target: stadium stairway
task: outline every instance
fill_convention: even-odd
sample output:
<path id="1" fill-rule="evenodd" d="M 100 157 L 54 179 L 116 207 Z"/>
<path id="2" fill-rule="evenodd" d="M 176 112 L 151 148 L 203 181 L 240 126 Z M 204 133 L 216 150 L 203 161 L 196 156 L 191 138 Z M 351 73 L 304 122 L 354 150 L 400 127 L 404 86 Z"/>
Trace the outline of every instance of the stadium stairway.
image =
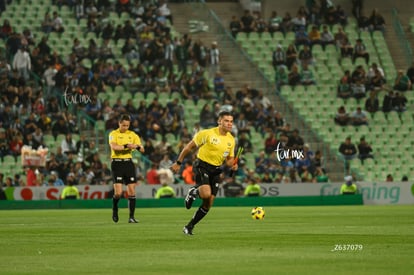
<path id="1" fill-rule="evenodd" d="M 400 8 L 399 9 L 399 15 L 405 17 L 405 15 L 413 12 L 414 11 L 411 5 L 403 4 L 402 1 L 379 1 L 369 0 L 364 3 L 366 8 L 365 9 L 365 13 L 368 17 L 374 8 L 377 8 L 380 13 L 384 17 L 386 24 L 386 30 L 384 33 L 384 37 L 390 51 L 396 70 L 401 69 L 405 71 L 408 67 L 410 65 L 402 48 L 397 34 L 395 29 L 393 25 L 393 20 L 392 11 L 393 7 L 398 7 L 404 7 L 404 11 Z"/>
<path id="2" fill-rule="evenodd" d="M 230 44 L 226 43 L 222 40 L 222 36 L 225 35 L 224 31 L 217 29 L 217 25 L 212 22 L 211 16 L 208 10 L 204 8 L 204 4 L 196 3 L 170 3 L 169 6 L 173 14 L 175 14 L 174 21 L 174 28 L 181 34 L 189 33 L 194 41 L 200 39 L 206 47 L 210 47 L 213 41 L 217 41 L 221 53 L 222 61 L 220 65 L 220 68 L 224 75 L 226 85 L 233 87 L 235 91 L 248 81 L 252 87 L 261 87 L 261 82 L 256 80 L 260 77 L 255 74 L 255 70 L 249 69 L 251 65 L 239 59 L 233 53 L 233 49 Z M 220 3 L 207 3 L 208 8 L 216 7 L 214 9 L 221 18 L 231 17 L 232 13 L 239 14 L 243 13 L 240 4 L 232 2 L 224 2 Z M 192 21 L 202 22 L 208 26 L 208 31 L 192 32 L 188 24 Z M 240 81 L 240 79 L 244 79 L 247 81 Z M 225 16 L 220 16 L 222 12 Z M 227 28 L 227 24 L 223 26 Z"/>

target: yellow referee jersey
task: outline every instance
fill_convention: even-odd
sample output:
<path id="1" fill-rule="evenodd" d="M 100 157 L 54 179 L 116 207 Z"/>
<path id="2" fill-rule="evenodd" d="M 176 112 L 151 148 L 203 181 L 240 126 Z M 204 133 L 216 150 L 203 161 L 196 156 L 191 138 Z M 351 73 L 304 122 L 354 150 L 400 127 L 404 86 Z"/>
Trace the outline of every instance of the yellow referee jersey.
<path id="1" fill-rule="evenodd" d="M 193 140 L 199 149 L 197 157 L 201 160 L 215 166 L 221 166 L 227 157 L 234 157 L 235 141 L 234 137 L 229 132 L 224 136 L 219 134 L 219 127 L 214 127 L 216 128 L 212 128 L 199 131 L 194 137 Z"/>
<path id="2" fill-rule="evenodd" d="M 123 133 L 121 133 L 119 129 L 118 129 L 111 131 L 109 135 L 109 144 L 114 143 L 118 145 L 132 144 L 141 145 L 141 141 L 139 136 L 134 132 L 130 130 L 127 130 Z M 130 149 L 125 149 L 117 151 L 111 149 L 111 158 L 115 158 L 124 159 L 132 158 L 132 150 Z"/>

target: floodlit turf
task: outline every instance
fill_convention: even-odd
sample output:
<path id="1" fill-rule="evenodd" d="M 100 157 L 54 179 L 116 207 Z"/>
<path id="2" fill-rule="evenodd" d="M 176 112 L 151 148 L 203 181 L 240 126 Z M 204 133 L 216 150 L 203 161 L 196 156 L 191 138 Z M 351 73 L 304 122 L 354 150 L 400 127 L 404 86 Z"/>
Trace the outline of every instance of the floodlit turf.
<path id="1" fill-rule="evenodd" d="M 120 210 L 120 220 L 118 224 L 111 222 L 111 209 L 87 210 L 20 210 L 0 211 L 0 274 L 20 273 L 33 274 L 80 274 L 84 273 L 107 274 L 311 274 L 412 274 L 414 267 L 414 206 L 335 206 L 331 207 L 266 207 L 266 216 L 264 221 L 250 219 L 250 207 L 214 207 L 205 219 L 196 227 L 194 236 L 185 236 L 182 232 L 182 227 L 193 214 L 194 209 L 188 210 L 180 208 L 137 209 L 137 217 L 141 222 L 137 224 L 127 224 L 127 209 Z"/>

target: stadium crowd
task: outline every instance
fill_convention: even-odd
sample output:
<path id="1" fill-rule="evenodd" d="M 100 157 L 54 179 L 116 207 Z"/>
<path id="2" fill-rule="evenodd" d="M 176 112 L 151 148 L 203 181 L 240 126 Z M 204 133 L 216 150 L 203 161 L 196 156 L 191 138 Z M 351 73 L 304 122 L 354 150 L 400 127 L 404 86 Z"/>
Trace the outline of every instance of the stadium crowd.
<path id="1" fill-rule="evenodd" d="M 35 37 L 31 28 L 16 32 L 8 19 L 4 19 L 0 34 L 6 46 L 0 64 L 2 97 L 1 102 L 1 158 L 11 155 L 17 158 L 23 145 L 48 147 L 42 136 L 52 133 L 55 138 L 64 135 L 62 142 L 75 136 L 77 140 L 72 140 L 72 149 L 63 152 L 63 146 L 58 146 L 56 152 L 50 152 L 46 168 L 36 170 L 38 182 L 28 183 L 36 185 L 59 184 L 48 180 L 55 170 L 65 185 L 73 179 L 79 184 L 106 184 L 110 179 L 110 172 L 94 143 L 86 140 L 80 133 L 76 115 L 78 111 L 83 111 L 96 121 L 104 121 L 106 130 L 116 127 L 118 113 L 129 112 L 133 118 L 132 129 L 142 136 L 146 143 L 148 159 L 159 169 L 165 156 L 171 161 L 175 159 L 177 150 L 191 138 L 195 130 L 185 120 L 185 102 L 190 99 L 196 104 L 203 99 L 211 100 L 212 104 L 205 104 L 200 111 L 200 124 L 194 128 L 214 125 L 218 110 L 225 108 L 234 110 L 236 114 L 234 134 L 245 148 L 256 154 L 255 167 L 247 167 L 244 159 L 237 176 L 241 181 L 306 182 L 325 181 L 327 177 L 323 168 L 321 152 L 312 152 L 303 140 L 297 139 L 298 131 L 292 130 L 281 114 L 262 93 L 246 84 L 238 92 L 225 85 L 225 78 L 218 70 L 212 79 L 205 72 L 210 62 L 210 48 L 204 45 L 202 41 L 194 41 L 188 33 L 178 38 L 171 35 L 173 16 L 164 1 L 117 1 L 114 6 L 108 1 L 53 1 L 59 7 L 68 4 L 82 29 L 84 38 L 65 36 L 71 26 L 66 26 L 64 18 L 60 17 L 59 10 L 47 12 L 37 28 L 41 28 L 45 36 Z M 312 47 L 318 44 L 324 47 L 330 44 L 340 46 L 343 58 L 350 57 L 355 61 L 360 55 L 369 63 L 369 53 L 357 53 L 358 44 L 351 46 L 340 27 L 335 35 L 330 32 L 331 27 L 338 24 L 346 26 L 348 17 L 340 6 L 324 6 L 325 0 L 321 6 L 300 7 L 294 19 L 287 13 L 282 19 L 275 10 L 267 23 L 259 14 L 251 15 L 248 10 L 239 21 L 235 15 L 230 27 L 234 36 L 239 32 L 296 32 L 295 39 L 286 52 L 278 45 L 272 57 L 279 85 L 317 84 L 312 72 L 306 68 L 313 66 Z M 303 159 L 280 161 L 271 149 L 279 144 L 285 149 L 308 150 Z M 71 53 L 67 56 L 61 54 L 55 46 L 49 44 L 48 35 L 55 32 L 65 41 L 72 41 Z M 126 102 L 121 97 L 113 106 L 108 99 L 120 85 L 134 96 Z M 366 87 L 370 93 L 383 84 L 380 67 L 375 71 L 376 64 L 372 64 L 374 75 Z M 70 111 L 62 95 L 77 99 L 85 98 L 85 106 L 73 104 Z M 251 131 L 260 132 L 265 141 L 262 147 L 250 142 Z M 370 32 L 379 29 L 384 30 L 385 22 L 378 24 L 372 18 L 365 22 Z M 355 96 L 353 83 L 345 83 L 348 87 L 338 92 L 338 96 Z M 160 102 L 159 96 L 164 93 L 171 94 L 169 103 Z M 111 19 L 114 14 L 125 21 L 115 25 Z M 167 138 L 173 135 L 178 141 L 177 147 Z M 134 94 L 143 94 L 139 103 L 135 99 Z M 141 179 L 145 182 L 149 179 L 144 174 Z M 156 93 L 150 101 L 147 97 Z M 346 77 L 353 79 L 349 72 Z M 372 13 L 378 17 L 378 11 Z"/>

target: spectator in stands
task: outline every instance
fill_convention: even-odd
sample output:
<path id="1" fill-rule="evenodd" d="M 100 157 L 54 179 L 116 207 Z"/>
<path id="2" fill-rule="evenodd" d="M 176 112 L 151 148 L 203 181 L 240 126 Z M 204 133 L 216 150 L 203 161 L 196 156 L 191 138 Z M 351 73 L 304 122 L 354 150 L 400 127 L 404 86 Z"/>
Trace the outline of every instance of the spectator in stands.
<path id="1" fill-rule="evenodd" d="M 341 52 L 341 56 L 342 58 L 351 57 L 353 56 L 354 48 L 350 42 L 348 38 L 349 37 L 346 37 L 340 40 L 339 41 L 339 47 Z"/>
<path id="2" fill-rule="evenodd" d="M 329 178 L 327 174 L 326 174 L 322 168 L 318 167 L 316 170 L 314 179 L 313 181 L 318 183 L 329 182 Z"/>
<path id="3" fill-rule="evenodd" d="M 373 62 L 368 70 L 367 76 L 368 80 L 372 79 L 376 74 L 376 71 L 379 71 L 380 75 L 385 79 L 385 76 L 384 71 L 377 63 Z"/>
<path id="4" fill-rule="evenodd" d="M 275 71 L 277 71 L 279 67 L 283 66 L 286 67 L 287 63 L 286 57 L 286 53 L 283 50 L 283 49 L 282 45 L 278 44 L 275 50 L 272 55 L 272 64 Z"/>
<path id="5" fill-rule="evenodd" d="M 366 99 L 365 104 L 365 110 L 370 113 L 373 114 L 379 110 L 379 101 L 377 96 L 377 92 L 375 91 L 371 91 L 368 98 Z"/>
<path id="6" fill-rule="evenodd" d="M 251 136 L 251 129 L 250 131 L 251 123 L 246 118 L 245 113 L 241 112 L 240 112 L 238 117 L 235 119 L 234 123 L 237 127 L 238 130 L 238 134 L 242 135 L 243 134 L 247 134 L 250 138 Z M 251 147 L 249 148 L 253 149 Z M 251 144 L 249 145 L 251 146 Z"/>
<path id="7" fill-rule="evenodd" d="M 44 136 L 42 131 L 41 128 L 38 127 L 34 130 L 36 131 L 32 133 L 33 137 L 34 140 L 40 145 L 44 147 L 47 147 L 44 142 Z"/>
<path id="8" fill-rule="evenodd" d="M 12 67 L 14 70 L 18 71 L 20 77 L 23 77 L 24 80 L 27 81 L 30 79 L 31 65 L 31 60 L 30 56 L 25 47 L 21 46 L 18 50 L 16 54 L 14 55 Z"/>
<path id="9" fill-rule="evenodd" d="M 283 21 L 282 17 L 278 16 L 277 11 L 272 11 L 272 12 L 268 21 L 268 30 L 272 37 L 275 32 L 284 32 L 284 31 L 282 27 L 282 21 Z"/>
<path id="10" fill-rule="evenodd" d="M 358 99 L 365 97 L 366 87 L 365 88 L 366 80 L 366 74 L 365 70 L 362 65 L 358 65 L 352 74 L 352 82 L 351 86 L 353 98 L 354 97 Z"/>
<path id="11" fill-rule="evenodd" d="M 228 86 L 227 86 L 224 91 L 224 92 L 222 96 L 222 104 L 225 105 L 231 105 L 235 106 L 237 101 L 234 93 L 232 87 Z"/>
<path id="12" fill-rule="evenodd" d="M 64 184 L 63 180 L 59 178 L 59 174 L 55 171 L 51 171 L 49 178 L 53 183 L 53 186 L 64 186 Z"/>
<path id="13" fill-rule="evenodd" d="M 195 175 L 193 171 L 192 161 L 186 161 L 185 164 L 185 166 L 183 170 L 181 175 L 182 175 L 183 180 L 185 184 L 194 185 L 195 183 Z"/>
<path id="14" fill-rule="evenodd" d="M 270 154 L 275 150 L 276 150 L 278 143 L 278 141 L 276 137 L 274 132 L 273 131 L 269 131 L 268 136 L 265 140 L 264 147 L 265 152 L 266 154 Z"/>
<path id="15" fill-rule="evenodd" d="M 355 158 L 357 153 L 357 149 L 355 145 L 351 142 L 351 138 L 349 135 L 347 138 L 346 136 L 345 142 L 341 143 L 341 144 L 339 148 L 339 153 L 341 153 L 345 160 L 351 160 Z"/>
<path id="16" fill-rule="evenodd" d="M 186 74 L 187 70 L 187 62 L 189 58 L 189 55 L 188 48 L 186 47 L 184 38 L 180 38 L 180 40 L 176 43 L 175 50 L 175 56 L 177 63 L 178 67 L 178 71 L 182 73 Z"/>
<path id="17" fill-rule="evenodd" d="M 261 178 L 260 181 L 262 183 L 273 183 L 274 181 L 269 172 L 270 171 L 265 171 L 265 172 Z"/>
<path id="18" fill-rule="evenodd" d="M 8 139 L 6 135 L 6 131 L 4 128 L 0 128 L 0 158 L 3 162 L 4 156 L 9 155 L 9 148 L 8 143 L 9 143 Z"/>
<path id="19" fill-rule="evenodd" d="M 342 26 L 346 26 L 348 23 L 348 16 L 344 9 L 341 5 L 337 5 L 336 8 L 336 12 L 335 12 L 337 19 L 337 23 L 341 24 Z"/>
<path id="20" fill-rule="evenodd" d="M 131 2 L 133 1 L 125 0 L 117 0 L 115 5 L 115 9 L 118 14 L 119 18 L 123 12 L 129 13 L 129 12 L 131 8 Z"/>
<path id="21" fill-rule="evenodd" d="M 285 34 L 290 31 L 292 31 L 293 27 L 292 18 L 291 14 L 288 12 L 286 12 L 282 19 L 282 29 L 284 34 Z"/>
<path id="22" fill-rule="evenodd" d="M 61 17 L 59 15 L 57 11 L 54 11 L 52 21 L 53 21 L 52 30 L 53 31 L 60 33 L 64 32 L 65 30 L 64 26 L 63 25 L 63 21 Z"/>
<path id="23" fill-rule="evenodd" d="M 394 180 L 392 174 L 387 174 L 385 181 L 388 182 L 394 182 Z"/>
<path id="24" fill-rule="evenodd" d="M 363 164 L 365 159 L 370 158 L 374 158 L 373 153 L 372 155 L 373 150 L 370 144 L 366 142 L 365 137 L 361 137 L 358 146 L 358 157 L 361 161 L 362 165 Z"/>
<path id="25" fill-rule="evenodd" d="M 8 19 L 4 19 L 3 22 L 3 24 L 0 29 L 0 38 L 6 41 L 13 32 L 13 27 L 11 25 L 10 21 Z"/>
<path id="26" fill-rule="evenodd" d="M 354 50 L 352 58 L 353 62 L 355 62 L 358 57 L 361 57 L 365 59 L 367 65 L 368 63 L 369 65 L 369 59 L 370 57 L 368 52 L 367 51 L 366 47 L 361 38 L 358 38 L 354 47 Z"/>
<path id="27" fill-rule="evenodd" d="M 337 96 L 341 98 L 346 99 L 352 96 L 352 92 L 351 87 L 352 82 L 351 75 L 349 70 L 346 70 L 344 74 L 339 81 L 339 83 L 337 91 Z"/>
<path id="28" fill-rule="evenodd" d="M 221 58 L 220 51 L 218 47 L 218 45 L 216 41 L 213 41 L 211 45 L 211 47 L 209 51 L 209 65 L 210 63 L 209 74 L 210 78 L 213 78 L 217 71 L 220 71 L 220 66 Z"/>
<path id="29" fill-rule="evenodd" d="M 369 72 L 368 75 L 368 89 L 371 90 L 375 91 L 379 91 L 383 89 L 386 82 L 386 80 L 383 74 L 378 68 L 377 68 L 373 70 L 373 71 L 371 75 Z M 371 76 L 373 74 L 372 78 Z"/>
<path id="30" fill-rule="evenodd" d="M 317 44 L 322 46 L 321 33 L 316 25 L 313 25 L 310 32 L 308 33 L 310 44 L 311 50 L 313 46 Z"/>
<path id="31" fill-rule="evenodd" d="M 366 114 L 365 111 L 362 110 L 361 107 L 357 107 L 356 111 L 353 112 L 351 116 L 351 121 L 352 125 L 357 126 L 364 125 L 368 125 L 368 119 Z"/>
<path id="32" fill-rule="evenodd" d="M 303 150 L 304 142 L 304 140 L 302 136 L 300 136 L 299 131 L 298 129 L 292 129 L 294 130 L 290 133 L 285 133 L 288 135 L 288 139 L 287 146 L 289 149 L 296 150 Z"/>
<path id="33" fill-rule="evenodd" d="M 255 12 L 255 17 L 254 15 L 255 20 L 255 24 L 254 22 L 255 27 L 255 31 L 260 34 L 265 33 L 263 32 L 268 32 L 268 25 L 267 23 L 261 15 L 261 13 L 259 12 Z"/>
<path id="34" fill-rule="evenodd" d="M 327 25 L 323 25 L 323 27 L 322 31 L 320 35 L 320 41 L 323 48 L 325 50 L 327 45 L 335 45 L 335 39 L 333 35 L 329 30 Z"/>
<path id="35" fill-rule="evenodd" d="M 369 24 L 369 29 L 371 32 L 374 31 L 378 30 L 384 32 L 385 30 L 385 20 L 383 16 L 378 12 L 378 9 L 374 8 L 368 20 Z"/>
<path id="36" fill-rule="evenodd" d="M 77 154 L 81 154 L 83 156 L 87 156 L 87 155 L 89 152 L 90 143 L 89 142 L 86 138 L 86 135 L 81 133 L 80 138 L 77 142 L 76 140 L 76 152 Z"/>
<path id="37" fill-rule="evenodd" d="M 289 44 L 287 49 L 286 50 L 286 64 L 288 69 L 291 70 L 292 65 L 296 63 L 297 63 L 298 59 L 298 53 L 296 48 L 294 44 L 292 43 L 290 44 Z"/>
<path id="38" fill-rule="evenodd" d="M 370 23 L 369 19 L 362 10 L 360 14 L 360 15 L 357 19 L 357 24 L 360 32 L 361 31 L 369 31 Z"/>
<path id="39" fill-rule="evenodd" d="M 225 83 L 223 75 L 220 71 L 217 71 L 215 75 L 213 80 L 214 90 L 215 94 L 217 98 L 220 98 L 222 93 L 224 93 L 225 87 Z"/>
<path id="40" fill-rule="evenodd" d="M 72 153 L 70 154 L 76 153 L 76 142 L 73 138 L 72 140 L 72 135 L 71 133 L 67 133 L 65 137 L 62 141 L 60 147 L 61 145 L 62 151 L 65 154 L 67 154 Z"/>
<path id="41" fill-rule="evenodd" d="M 157 172 L 158 168 L 157 164 L 153 163 L 151 167 L 152 168 L 148 170 L 146 175 L 147 183 L 148 184 L 160 184 L 160 180 Z M 146 148 L 147 150 L 147 147 Z"/>
<path id="42" fill-rule="evenodd" d="M 39 143 L 33 138 L 33 134 L 31 133 L 26 133 L 24 138 L 23 140 L 23 144 L 27 146 L 29 146 L 34 149 L 37 149 L 40 145 L 40 143 Z"/>
<path id="43" fill-rule="evenodd" d="M 200 112 L 200 126 L 203 128 L 207 128 L 211 126 L 211 125 L 215 125 L 216 121 L 216 117 L 214 113 L 211 109 L 211 107 L 209 103 L 206 103 L 202 108 Z"/>
<path id="44" fill-rule="evenodd" d="M 385 113 L 387 113 L 393 110 L 393 106 L 395 106 L 395 104 L 393 102 L 395 98 L 394 91 L 391 90 L 384 96 L 382 104 L 382 111 Z"/>
<path id="45" fill-rule="evenodd" d="M 198 70 L 203 70 L 206 66 L 208 62 L 208 56 L 207 52 L 208 50 L 207 48 L 201 40 L 202 39 L 196 39 L 198 40 L 194 42 L 192 46 L 192 51 L 190 50 L 192 57 L 194 61 L 197 61 L 197 63 L 195 62 L 192 64 L 196 65 L 198 63 L 199 66 Z"/>
<path id="46" fill-rule="evenodd" d="M 315 77 L 314 76 L 312 70 L 311 71 L 307 62 L 306 62 L 302 64 L 302 67 L 300 75 L 301 84 L 305 86 L 312 85 L 316 85 Z"/>
<path id="47" fill-rule="evenodd" d="M 309 46 L 308 45 L 304 45 L 302 49 L 300 51 L 298 57 L 300 61 L 300 65 L 303 67 L 305 64 L 309 65 L 313 65 L 314 63 L 313 55 L 311 51 Z"/>
<path id="48" fill-rule="evenodd" d="M 393 109 L 398 112 L 402 112 L 406 111 L 406 105 L 408 101 L 404 94 L 400 92 L 396 92 L 395 97 L 392 101 Z"/>
<path id="49" fill-rule="evenodd" d="M 295 64 L 293 64 L 290 71 L 288 75 L 288 84 L 293 87 L 295 87 L 297 85 L 301 84 L 301 78 L 300 74 L 298 70 L 298 66 Z"/>
<path id="50" fill-rule="evenodd" d="M 295 33 L 295 42 L 294 42 L 296 47 L 298 47 L 304 45 L 310 45 L 310 40 L 307 32 L 306 31 L 305 27 L 299 27 Z"/>
<path id="51" fill-rule="evenodd" d="M 363 4 L 364 0 L 352 0 L 352 14 L 353 14 L 355 18 L 359 18 L 360 15 L 363 7 Z"/>
<path id="52" fill-rule="evenodd" d="M 409 68 L 407 70 L 406 74 L 410 80 L 412 84 L 413 82 L 414 84 L 414 61 Z"/>
<path id="53" fill-rule="evenodd" d="M 20 156 L 22 147 L 23 147 L 23 140 L 22 133 L 18 131 L 14 130 L 12 130 L 11 133 L 11 139 L 9 143 L 9 150 L 11 155 L 15 157 Z"/>
<path id="54" fill-rule="evenodd" d="M 299 32 L 297 31 L 302 31 L 305 33 L 306 33 L 305 29 L 307 25 L 306 19 L 306 15 L 302 12 L 298 11 L 295 17 L 291 19 L 293 31 L 297 33 Z M 306 35 L 307 37 L 307 34 Z"/>
<path id="55" fill-rule="evenodd" d="M 52 133 L 55 138 L 60 134 L 65 134 L 65 135 L 69 132 L 68 129 L 67 125 L 63 116 L 62 116 L 57 119 L 57 121 L 53 124 L 52 129 Z"/>
<path id="56" fill-rule="evenodd" d="M 170 168 L 161 168 L 157 170 L 157 173 L 160 180 L 160 182 L 162 185 L 167 184 L 173 184 L 174 182 L 174 177 L 173 173 Z"/>
<path id="57" fill-rule="evenodd" d="M 289 79 L 287 71 L 287 67 L 281 66 L 280 66 L 277 70 L 275 74 L 275 82 L 278 92 L 279 90 L 280 92 L 281 86 L 288 85 L 289 83 Z"/>
<path id="58" fill-rule="evenodd" d="M 173 162 L 170 158 L 168 154 L 165 154 L 162 159 L 159 163 L 159 169 L 169 169 L 173 163 Z"/>
<path id="59" fill-rule="evenodd" d="M 51 18 L 50 13 L 48 10 L 46 13 L 45 11 L 44 17 L 41 23 L 41 28 L 44 33 L 49 34 L 53 29 L 53 19 Z"/>
<path id="60" fill-rule="evenodd" d="M 412 83 L 409 78 L 406 74 L 404 74 L 403 70 L 399 70 L 394 82 L 394 90 L 404 92 L 412 89 Z"/>
<path id="61" fill-rule="evenodd" d="M 254 19 L 249 10 L 245 10 L 244 13 L 244 14 L 241 18 L 242 28 L 243 32 L 249 33 L 253 31 L 255 27 L 254 24 L 255 23 Z"/>
<path id="62" fill-rule="evenodd" d="M 239 134 L 238 143 L 239 146 L 244 148 L 244 151 L 248 153 L 252 153 L 254 148 L 247 134 L 248 133 L 243 132 Z"/>

